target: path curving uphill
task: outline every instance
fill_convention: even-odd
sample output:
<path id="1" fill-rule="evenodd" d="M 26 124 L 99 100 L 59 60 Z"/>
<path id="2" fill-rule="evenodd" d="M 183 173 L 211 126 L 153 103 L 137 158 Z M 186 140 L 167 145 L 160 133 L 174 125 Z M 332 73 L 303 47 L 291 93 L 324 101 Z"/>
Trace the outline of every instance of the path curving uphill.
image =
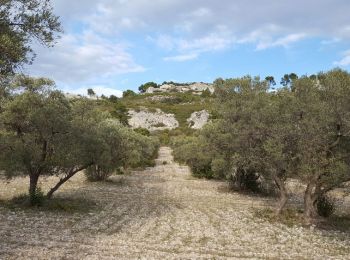
<path id="1" fill-rule="evenodd" d="M 179 165 L 173 161 L 170 148 L 161 147 L 155 167 L 126 176 L 114 176 L 109 183 L 91 184 L 84 181 L 84 176 L 80 175 L 67 184 L 59 196 L 83 198 L 93 200 L 97 206 L 86 213 L 77 212 L 71 214 L 56 212 L 46 212 L 11 210 L 0 207 L 0 259 L 235 259 L 249 258 L 256 259 L 349 259 L 350 251 L 350 235 L 331 231 L 323 231 L 299 227 L 288 227 L 281 224 L 274 225 L 260 219 L 255 218 L 253 213 L 256 208 L 264 207 L 272 201 L 227 192 L 225 182 L 201 180 L 192 178 L 188 167 Z M 5 196 L 4 189 L 12 190 L 26 180 L 18 180 L 10 184 L 0 184 L 0 198 Z"/>

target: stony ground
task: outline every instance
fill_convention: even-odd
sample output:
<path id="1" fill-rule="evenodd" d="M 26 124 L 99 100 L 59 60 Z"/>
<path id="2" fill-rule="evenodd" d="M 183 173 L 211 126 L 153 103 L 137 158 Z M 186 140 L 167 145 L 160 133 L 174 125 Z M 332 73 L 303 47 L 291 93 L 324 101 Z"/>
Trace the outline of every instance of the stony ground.
<path id="1" fill-rule="evenodd" d="M 333 231 L 324 231 L 311 228 L 296 227 L 288 227 L 281 224 L 274 224 L 255 218 L 253 213 L 256 208 L 269 206 L 272 201 L 226 192 L 224 183 L 212 181 L 198 180 L 192 178 L 187 167 L 182 167 L 172 161 L 170 148 L 161 148 L 157 166 L 141 172 L 136 172 L 130 175 L 113 177 L 110 182 L 97 184 L 86 183 L 83 175 L 77 176 L 64 187 L 57 195 L 61 197 L 67 197 L 93 202 L 97 205 L 82 212 L 58 212 L 11 209 L 0 206 L 0 259 L 230 259 L 234 258 L 273 259 L 350 259 L 350 234 Z M 26 187 L 25 179 L 18 179 L 8 184 L 0 183 L 0 199 L 5 199 L 22 192 Z M 44 189 L 53 184 L 55 180 L 50 178 L 43 182 Z"/>

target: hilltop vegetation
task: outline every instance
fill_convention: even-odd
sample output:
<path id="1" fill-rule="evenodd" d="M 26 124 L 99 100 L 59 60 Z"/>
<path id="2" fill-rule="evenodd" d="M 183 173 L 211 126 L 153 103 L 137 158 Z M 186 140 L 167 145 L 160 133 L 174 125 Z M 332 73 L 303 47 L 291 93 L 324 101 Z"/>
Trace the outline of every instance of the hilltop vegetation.
<path id="1" fill-rule="evenodd" d="M 281 215 L 288 199 L 286 184 L 287 178 L 295 178 L 306 185 L 304 196 L 304 217 L 307 222 L 319 215 L 329 215 L 331 208 L 327 199 L 328 193 L 334 189 L 342 186 L 345 182 L 350 181 L 349 157 L 350 147 L 349 139 L 350 127 L 350 76 L 348 72 L 337 69 L 326 73 L 321 73 L 314 77 L 304 76 L 300 78 L 296 76 L 284 81 L 284 87 L 271 92 L 270 81 L 250 77 L 222 80 L 216 82 L 216 106 L 219 117 L 193 137 L 178 137 L 173 142 L 175 150 L 174 154 L 176 159 L 189 165 L 195 175 L 210 178 L 223 178 L 231 181 L 236 189 L 258 192 L 262 190 L 269 193 L 276 191 L 280 199 L 276 212 Z"/>
<path id="2" fill-rule="evenodd" d="M 89 180 L 103 180 L 113 173 L 117 171 L 135 167 L 140 167 L 151 164 L 157 153 L 158 143 L 156 139 L 142 135 L 121 124 L 118 120 L 114 120 L 108 112 L 101 109 L 98 102 L 84 98 L 74 99 L 67 99 L 60 91 L 53 89 L 53 82 L 47 79 L 16 76 L 7 84 L 3 85 L 4 94 L 0 114 L 0 170 L 4 172 L 7 178 L 12 178 L 25 175 L 30 178 L 29 193 L 31 206 L 40 203 L 42 195 L 38 186 L 39 180 L 42 176 L 48 176 L 53 175 L 60 176 L 60 180 L 47 194 L 47 198 L 51 198 L 54 192 L 62 185 L 79 172 L 85 170 Z"/>

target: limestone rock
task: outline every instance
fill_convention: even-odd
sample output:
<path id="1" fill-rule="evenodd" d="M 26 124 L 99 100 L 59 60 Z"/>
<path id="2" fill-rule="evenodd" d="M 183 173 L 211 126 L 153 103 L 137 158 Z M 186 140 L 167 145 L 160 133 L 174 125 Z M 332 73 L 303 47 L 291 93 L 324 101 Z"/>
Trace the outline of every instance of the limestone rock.
<path id="1" fill-rule="evenodd" d="M 208 90 L 213 94 L 215 90 L 212 84 L 197 82 L 194 83 L 188 84 L 182 84 L 178 85 L 172 84 L 164 84 L 159 87 L 160 88 L 155 88 L 151 87 L 146 90 L 146 94 L 161 93 L 179 92 L 181 93 L 192 92 L 192 93 L 200 95 L 203 91 Z"/>
<path id="2" fill-rule="evenodd" d="M 188 124 L 189 122 L 189 127 L 195 129 L 202 129 L 207 123 L 209 119 L 209 114 L 206 110 L 202 110 L 202 111 L 192 113 L 191 117 L 187 119 Z"/>
<path id="3" fill-rule="evenodd" d="M 159 109 L 154 113 L 149 111 L 144 110 L 140 111 L 130 110 L 129 113 L 130 118 L 129 121 L 129 125 L 133 128 L 145 128 L 151 131 L 171 129 L 175 129 L 180 125 L 173 114 L 167 114 L 163 112 Z"/>

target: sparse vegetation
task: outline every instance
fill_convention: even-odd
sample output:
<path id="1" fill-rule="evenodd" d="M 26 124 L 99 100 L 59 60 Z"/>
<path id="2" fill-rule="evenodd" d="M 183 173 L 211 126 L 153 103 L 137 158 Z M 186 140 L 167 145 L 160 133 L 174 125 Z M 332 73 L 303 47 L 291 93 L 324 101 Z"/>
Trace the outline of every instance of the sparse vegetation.
<path id="1" fill-rule="evenodd" d="M 147 22 L 139 15 L 129 16 L 127 4 L 120 10 L 128 16 L 112 20 L 120 36 L 128 28 L 134 33 L 138 26 L 143 27 L 148 42 L 164 47 L 163 58 L 144 65 L 128 50 L 142 51 L 150 46 L 135 47 L 127 41 L 111 39 L 110 26 L 98 27 L 103 16 L 114 18 L 104 3 L 97 3 L 94 18 L 64 22 L 75 26 L 64 39 L 59 51 L 58 64 L 50 64 L 47 54 L 33 71 L 43 68 L 59 71 L 61 89 L 72 89 L 77 85 L 67 86 L 60 78 L 69 77 L 72 83 L 81 78 L 83 86 L 90 86 L 81 96 L 57 90 L 54 80 L 21 74 L 34 60 L 38 46 L 53 47 L 63 31 L 59 19 L 53 12 L 50 0 L 0 0 L 0 258 L 7 259 L 174 259 L 234 259 L 348 259 L 350 254 L 350 72 L 340 69 L 303 76 L 288 72 L 279 81 L 270 75 L 264 78 L 247 76 L 227 79 L 219 78 L 211 84 L 165 82 L 161 85 L 150 81 L 138 87 L 139 92 L 125 90 L 119 99 L 119 90 L 110 89 L 107 80 L 112 79 L 122 86 L 140 79 L 117 76 L 121 73 L 151 72 L 156 80 L 165 76 L 152 67 L 159 63 L 173 64 L 175 71 L 189 63 L 199 73 L 217 65 L 221 60 L 199 66 L 194 65 L 218 51 L 224 56 L 234 42 L 258 43 L 257 50 L 285 47 L 309 35 L 301 32 L 283 35 L 283 26 L 272 23 L 245 34 L 239 27 L 234 33 L 224 24 L 213 26 L 210 22 L 216 11 L 207 7 L 182 13 L 183 23 L 172 28 L 173 34 L 165 33 L 164 29 L 152 31 L 153 18 Z M 196 19 L 215 31 L 200 30 L 190 19 Z M 349 50 L 336 64 L 348 66 Z M 330 42 L 325 40 L 322 45 L 334 44 L 343 39 L 336 37 Z M 57 65 L 67 65 L 69 72 L 57 70 Z M 78 60 L 77 65 L 66 61 L 71 56 Z M 332 37 L 345 32 L 341 25 Z M 86 63 L 95 65 L 93 72 L 85 68 Z M 187 73 L 172 78 L 188 77 Z M 103 88 L 106 95 L 98 96 Z M 162 4 L 156 11 L 165 10 Z M 205 78 L 215 75 L 213 70 Z M 317 28 L 306 31 L 317 33 Z M 150 60 L 154 55 L 143 55 Z M 96 34 L 97 27 L 103 30 Z M 69 75 L 74 69 L 79 72 Z"/>

